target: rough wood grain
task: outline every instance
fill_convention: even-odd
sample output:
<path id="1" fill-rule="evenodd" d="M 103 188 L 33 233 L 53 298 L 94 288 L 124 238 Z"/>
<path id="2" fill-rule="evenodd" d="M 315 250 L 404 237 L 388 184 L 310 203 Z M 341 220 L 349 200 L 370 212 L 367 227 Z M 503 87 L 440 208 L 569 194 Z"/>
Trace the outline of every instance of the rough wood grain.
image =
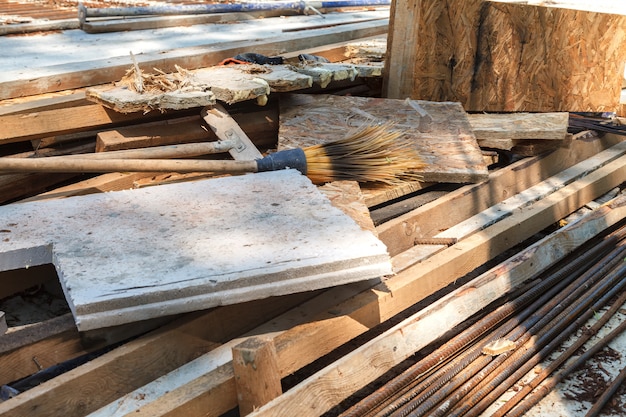
<path id="1" fill-rule="evenodd" d="M 244 416 L 249 414 L 257 408 L 282 394 L 281 379 L 277 363 L 276 350 L 271 339 L 256 337 L 251 337 L 232 349 L 232 361 L 235 378 L 240 415 Z"/>
<path id="2" fill-rule="evenodd" d="M 419 172 L 423 177 L 423 182 L 477 182 L 487 178 L 487 169 L 462 107 L 457 103 L 438 103 L 357 97 L 346 97 L 327 95 L 314 95 L 291 94 L 281 99 L 279 138 L 278 149 L 306 147 L 339 139 L 345 137 L 351 130 L 367 124 L 394 123 L 394 128 L 401 129 L 410 140 L 426 164 L 425 168 Z M 394 187 L 364 188 L 368 205 L 376 204 L 422 188 L 418 182 Z"/>
<path id="3" fill-rule="evenodd" d="M 552 140 L 563 141 L 567 134 L 569 115 L 567 112 L 552 112 L 550 113 L 483 113 L 469 114 L 468 117 L 471 127 L 478 141 L 479 145 L 483 146 L 482 141 L 497 139 L 531 139 Z"/>
<path id="4" fill-rule="evenodd" d="M 436 101 L 459 100 L 467 111 L 615 111 L 619 103 L 626 45 L 626 16 L 527 4 L 512 1 L 458 0 L 444 2 L 436 0 L 398 0 L 392 10 L 388 53 L 385 95 L 391 98 L 411 97 Z"/>

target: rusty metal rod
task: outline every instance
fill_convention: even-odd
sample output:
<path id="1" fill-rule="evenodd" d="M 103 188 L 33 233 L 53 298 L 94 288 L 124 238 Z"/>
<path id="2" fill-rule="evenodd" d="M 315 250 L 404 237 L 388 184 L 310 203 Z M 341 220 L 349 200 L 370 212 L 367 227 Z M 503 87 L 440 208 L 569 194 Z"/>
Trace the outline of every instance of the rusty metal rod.
<path id="1" fill-rule="evenodd" d="M 548 302 L 537 311 L 516 330 L 507 337 L 510 340 L 520 339 L 517 342 L 518 346 L 522 344 L 532 336 L 530 332 L 523 333 L 532 326 L 535 332 L 537 328 L 542 328 L 562 311 L 565 306 L 578 298 L 587 287 L 582 283 L 586 281 L 596 281 L 616 264 L 616 253 L 602 259 L 604 260 L 587 271 L 568 287 L 571 292 L 566 298 L 558 297 Z M 445 405 L 436 410 L 434 415 L 445 415 L 450 408 L 466 396 L 484 378 L 482 373 L 474 379 L 472 373 L 464 372 L 436 396 L 410 415 L 423 415 L 431 408 L 445 399 Z M 508 357 L 511 353 L 501 355 L 490 362 L 484 375 L 487 375 Z M 451 392 L 466 380 L 470 380 L 455 392 Z M 623 253 L 625 247 L 621 247 L 618 253 Z M 395 415 L 408 415 L 402 412 Z M 568 294 L 565 290 L 563 294 Z"/>
<path id="2" fill-rule="evenodd" d="M 453 417 L 466 416 L 473 417 L 478 415 L 511 386 L 531 369 L 540 360 L 545 357 L 590 318 L 595 312 L 601 308 L 613 297 L 626 286 L 626 263 L 609 274 L 606 278 L 599 282 L 588 292 L 582 300 L 570 305 L 559 315 L 542 329 L 531 329 L 531 333 L 536 333 L 535 337 L 529 340 L 519 349 L 515 351 L 497 368 L 493 370 L 489 377 L 482 380 L 463 400 L 463 404 L 447 416 Z"/>
<path id="3" fill-rule="evenodd" d="M 490 417 L 502 417 L 514 407 L 527 395 L 551 374 L 568 359 L 574 355 L 576 351 L 582 347 L 593 335 L 597 334 L 600 330 L 619 310 L 626 301 L 626 293 L 625 291 L 588 331 L 583 332 L 580 337 L 561 354 L 555 360 L 551 362 L 527 384 L 523 385 L 519 391 L 504 404 L 493 413 Z"/>
<path id="4" fill-rule="evenodd" d="M 488 331 L 504 319 L 541 295 L 544 295 L 527 314 L 506 326 L 503 335 L 524 320 L 528 314 L 550 300 L 557 294 L 568 294 L 562 290 L 570 281 L 579 275 L 574 272 L 580 272 L 583 266 L 592 262 L 596 261 L 618 242 L 626 233 L 622 230 L 622 234 L 614 233 L 606 237 L 589 251 L 571 256 L 569 262 L 566 260 L 560 263 L 566 265 L 555 268 L 556 272 L 544 279 L 536 286 L 523 293 L 520 297 L 509 302 L 498 308 L 462 333 L 456 336 L 447 343 L 366 398 L 345 412 L 341 416 L 359 416 L 372 415 L 382 409 L 377 415 L 388 415 L 420 393 L 420 388 L 425 382 L 415 388 L 416 382 L 426 372 L 437 364 L 446 361 L 470 343 L 481 334 Z M 443 383 L 460 371 L 458 361 L 449 365 L 445 369 L 438 371 L 438 376 L 445 375 Z M 436 375 L 428 378 L 427 382 L 432 388 Z M 474 350 L 472 358 L 477 357 L 483 347 Z M 407 389 L 414 388 L 410 393 L 406 393 Z M 420 398 L 427 397 L 421 394 Z M 496 334 L 496 339 L 501 334 Z M 469 361 L 465 359 L 463 364 Z M 385 407 L 381 407 L 381 402 Z"/>
<path id="5" fill-rule="evenodd" d="M 620 372 L 616 378 L 602 394 L 601 396 L 587 413 L 584 417 L 597 417 L 600 413 L 604 407 L 626 379 L 626 366 Z"/>
<path id="6" fill-rule="evenodd" d="M 589 359 L 597 353 L 613 339 L 626 330 L 626 320 L 618 326 L 582 354 L 576 360 L 559 371 L 539 385 L 536 390 L 526 397 L 512 410 L 507 415 L 507 417 L 521 417 L 544 397 L 561 381 L 571 373 L 581 366 Z"/>
<path id="7" fill-rule="evenodd" d="M 510 330 L 512 326 L 508 326 L 505 332 L 499 332 L 495 333 L 478 347 L 472 350 L 435 373 L 409 391 L 405 390 L 399 397 L 386 406 L 377 416 L 404 416 L 413 410 L 435 391 L 448 381 L 465 366 L 481 354 L 482 347 L 489 342 L 498 338 Z M 576 275 L 572 276 L 570 280 L 563 279 L 565 274 L 574 271 L 580 271 L 582 265 L 591 261 L 597 261 L 600 255 L 605 253 L 607 249 L 615 245 L 618 240 L 623 237 L 623 234 L 616 233 L 606 238 L 591 251 L 569 263 L 544 281 L 545 286 L 541 285 L 536 288 L 540 294 L 545 295 L 528 310 L 533 311 L 551 300 L 555 303 L 554 295 L 560 293 L 563 297 L 568 293 L 562 291 L 563 287 L 571 281 Z M 373 396 L 361 402 L 361 409 L 354 407 L 349 411 L 355 412 L 359 409 L 360 413 L 352 415 L 365 415 L 368 409 L 363 405 L 372 405 Z M 570 286 L 570 291 L 580 286 L 580 280 Z M 517 317 L 516 325 L 520 323 L 526 316 Z M 396 384 L 406 376 L 407 371 L 400 378 L 396 378 Z M 430 409 L 438 402 L 435 398 L 430 404 Z M 429 403 L 422 408 L 422 412 L 429 409 Z M 553 287 L 552 291 L 544 293 L 549 286 Z M 443 359 L 437 350 L 437 356 L 440 361 Z M 376 393 L 381 395 L 381 389 Z M 402 408 L 405 404 L 410 402 L 410 404 Z M 390 389 L 386 385 L 383 389 Z M 536 294 L 531 296 L 536 299 Z M 504 305 L 500 309 L 508 307 Z M 418 396 L 416 400 L 411 399 Z M 371 406 L 370 410 L 376 408 Z M 462 337 L 462 334 L 455 338 Z M 419 411 L 415 415 L 420 415 Z M 557 285 L 553 286 L 556 281 Z M 394 414 L 390 414 L 397 410 Z"/>

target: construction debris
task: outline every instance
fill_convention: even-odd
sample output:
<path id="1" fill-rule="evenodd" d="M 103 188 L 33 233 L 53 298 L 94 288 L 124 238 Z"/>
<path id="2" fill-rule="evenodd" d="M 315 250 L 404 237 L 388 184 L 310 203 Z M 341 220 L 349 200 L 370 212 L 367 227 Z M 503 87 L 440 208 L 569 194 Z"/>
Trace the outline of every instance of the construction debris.
<path id="1" fill-rule="evenodd" d="M 419 60 L 433 45 L 410 57 L 413 47 L 431 38 L 408 43 L 406 35 L 418 30 L 401 1 L 385 11 L 364 9 L 279 18 L 269 12 L 203 17 L 197 15 L 83 19 L 83 30 L 128 32 L 86 36 L 81 30 L 46 35 L 46 51 L 12 53 L 19 44 L 42 44 L 41 36 L 0 38 L 0 56 L 10 50 L 0 82 L 0 160 L 5 164 L 110 163 L 118 164 L 112 174 L 0 174 L 0 417 L 62 415 L 66 417 L 290 415 L 319 416 L 476 415 L 578 416 L 585 412 L 622 416 L 624 393 L 618 388 L 624 375 L 624 240 L 626 157 L 622 120 L 611 112 L 583 112 L 530 93 L 517 73 L 541 75 L 536 85 L 550 94 L 564 86 L 561 75 L 576 66 L 568 62 L 555 66 L 557 73 L 542 71 L 538 60 L 542 37 L 511 24 L 511 10 L 528 10 L 524 20 L 573 16 L 612 24 L 587 30 L 578 47 L 600 32 L 613 40 L 609 53 L 621 50 L 620 17 L 538 8 L 537 2 L 471 2 L 455 9 L 432 1 L 420 1 L 421 19 L 437 18 L 449 43 L 433 50 L 446 61 L 428 60 L 434 81 L 416 83 L 406 75 L 424 76 Z M 131 172 L 138 162 L 252 165 L 292 149 L 323 149 L 320 165 L 335 173 L 347 170 L 326 148 L 338 143 L 357 148 L 358 133 L 342 141 L 355 128 L 393 139 L 413 165 L 407 177 L 375 184 L 324 177 L 316 187 L 291 163 L 266 173 L 176 172 Z M 614 96 L 598 86 L 610 71 L 595 65 L 579 77 L 591 76 L 569 99 L 610 107 Z M 475 94 L 513 86 L 515 95 L 491 95 L 487 102 L 503 102 L 487 114 L 476 97 L 466 103 L 462 93 L 469 81 Z M 452 95 L 453 101 L 414 100 L 412 93 L 384 99 L 385 93 L 406 86 Z M 498 58 L 499 42 L 523 35 L 519 55 Z M 376 166 L 387 171 L 398 155 L 379 151 Z M 374 164 L 356 152 L 347 157 L 361 171 Z M 469 35 L 475 17 L 483 24 L 477 46 Z M 548 34 L 554 38 L 581 28 L 568 23 Z M 506 18 L 490 46 L 481 41 L 498 27 L 498 17 Z M 448 46 L 477 51 L 468 55 L 443 53 Z M 66 61 L 56 42 L 74 46 Z M 511 111 L 545 104 L 541 113 Z M 556 48 L 552 53 L 576 54 L 577 48 Z M 489 68 L 497 68 L 497 82 L 489 83 Z M 482 64 L 468 72 L 466 65 L 475 58 Z M 172 27 L 202 21 L 206 26 Z M 478 56 L 491 46 L 496 48 L 490 56 Z"/>

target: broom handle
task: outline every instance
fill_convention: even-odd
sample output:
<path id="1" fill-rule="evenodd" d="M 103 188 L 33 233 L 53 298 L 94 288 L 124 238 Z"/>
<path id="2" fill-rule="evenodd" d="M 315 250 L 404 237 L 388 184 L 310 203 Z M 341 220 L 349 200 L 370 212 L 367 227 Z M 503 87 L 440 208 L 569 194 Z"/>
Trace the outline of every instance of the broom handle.
<path id="1" fill-rule="evenodd" d="M 4 157 L 0 158 L 0 172 L 16 172 L 25 173 L 29 172 L 84 173 L 129 172 L 176 172 L 181 173 L 196 172 L 241 173 L 258 172 L 257 161 L 233 160 L 206 160 L 166 159 L 105 159 L 81 158 L 77 156 L 70 157 L 22 158 L 14 158 Z"/>
<path id="2" fill-rule="evenodd" d="M 234 142 L 219 140 L 220 141 L 183 144 L 167 145 L 136 149 L 89 153 L 91 154 L 69 155 L 63 156 L 63 158 L 108 159 L 147 159 L 170 158 L 180 158 L 211 154 L 226 152 L 232 149 L 236 146 Z"/>

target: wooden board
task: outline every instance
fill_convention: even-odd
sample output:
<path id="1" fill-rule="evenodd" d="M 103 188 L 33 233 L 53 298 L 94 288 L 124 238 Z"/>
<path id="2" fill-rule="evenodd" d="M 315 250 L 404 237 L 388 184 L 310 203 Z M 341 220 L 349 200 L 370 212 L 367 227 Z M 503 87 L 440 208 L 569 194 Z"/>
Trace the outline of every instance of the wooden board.
<path id="1" fill-rule="evenodd" d="M 391 264 L 385 247 L 372 233 L 362 230 L 354 221 L 332 205 L 307 178 L 294 170 L 277 171 L 76 197 L 71 199 L 34 202 L 6 206 L 0 213 L 0 227 L 6 231 L 0 244 L 0 268 L 6 270 L 51 263 L 55 265 L 68 302 L 80 330 L 90 330 L 261 298 L 311 290 L 384 276 L 391 273 Z M 62 225 L 39 217 L 32 219 L 33 213 L 55 212 L 63 221 Z M 348 246 L 344 244 L 345 238 L 354 243 Z"/>
<path id="2" fill-rule="evenodd" d="M 298 147 L 306 147 L 343 138 L 351 130 L 367 124 L 393 122 L 395 127 L 402 130 L 412 141 L 427 166 L 420 172 L 424 182 L 452 182 L 456 183 L 477 182 L 487 179 L 488 173 L 485 163 L 464 111 L 458 103 L 440 103 L 357 97 L 349 97 L 326 95 L 307 95 L 292 94 L 281 97 L 280 105 L 279 149 Z M 396 187 L 365 190 L 368 206 L 421 188 L 419 183 Z"/>
<path id="3" fill-rule="evenodd" d="M 614 135 L 606 135 L 602 138 L 577 138 L 569 148 L 561 148 L 549 154 L 520 160 L 504 168 L 491 173 L 489 181 L 465 186 L 434 201 L 402 215 L 377 227 L 378 231 L 393 257 L 413 247 L 416 239 L 433 237 L 439 233 L 496 204 L 592 156 L 612 146 L 620 143 L 622 139 Z"/>
<path id="4" fill-rule="evenodd" d="M 467 111 L 616 111 L 619 104 L 626 46 L 626 16 L 554 7 L 548 7 L 514 1 L 457 0 L 445 2 L 437 0 L 400 0 L 392 4 L 385 91 L 386 96 L 392 98 L 410 97 L 436 101 L 459 100 Z M 558 2 L 543 2 L 558 6 Z"/>
<path id="5" fill-rule="evenodd" d="M 158 68 L 163 71 L 170 72 L 175 70 L 174 66 L 183 62 L 186 69 L 190 70 L 212 66 L 227 58 L 232 57 L 244 51 L 251 50 L 268 56 L 362 38 L 383 34 L 387 32 L 388 19 L 346 24 L 335 27 L 305 30 L 298 32 L 292 32 L 268 39 L 246 40 L 239 40 L 195 47 L 179 48 L 174 50 L 142 54 L 136 57 L 140 65 L 150 68 Z M 94 61 L 78 63 L 74 62 L 67 64 L 63 63 L 36 71 L 13 71 L 0 74 L 0 100 L 11 98 L 109 83 L 121 79 L 130 64 L 129 58 L 125 56 Z"/>

